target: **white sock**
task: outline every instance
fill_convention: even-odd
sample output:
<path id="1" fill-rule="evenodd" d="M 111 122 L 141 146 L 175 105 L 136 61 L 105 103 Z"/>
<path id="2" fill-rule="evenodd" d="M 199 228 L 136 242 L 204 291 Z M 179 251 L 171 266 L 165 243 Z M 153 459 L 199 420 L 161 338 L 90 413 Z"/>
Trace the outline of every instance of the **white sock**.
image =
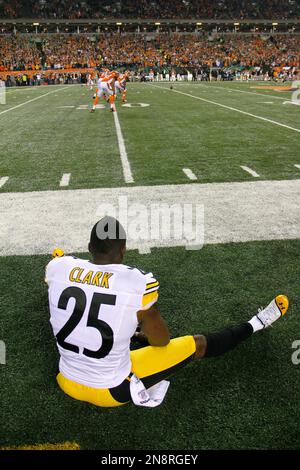
<path id="1" fill-rule="evenodd" d="M 254 316 L 249 322 L 253 329 L 253 332 L 256 332 L 263 329 L 264 327 L 260 320 L 256 317 L 258 316 Z"/>

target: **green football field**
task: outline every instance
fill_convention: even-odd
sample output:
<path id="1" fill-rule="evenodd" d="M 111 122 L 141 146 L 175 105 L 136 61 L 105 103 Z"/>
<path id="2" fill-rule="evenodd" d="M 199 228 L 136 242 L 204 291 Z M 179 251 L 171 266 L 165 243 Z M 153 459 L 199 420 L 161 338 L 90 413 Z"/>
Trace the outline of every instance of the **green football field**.
<path id="1" fill-rule="evenodd" d="M 192 449 L 300 449 L 300 366 L 292 363 L 293 343 L 299 339 L 300 219 L 300 108 L 293 100 L 292 92 L 266 88 L 270 83 L 174 83 L 134 84 L 128 86 L 128 106 L 123 107 L 118 99 L 116 116 L 102 105 L 94 114 L 89 113 L 92 91 L 80 86 L 67 86 L 8 89 L 6 105 L 0 106 L 0 339 L 6 346 L 6 364 L 0 364 L 1 431 L 0 447 L 77 443 L 81 449 L 124 449 L 167 450 Z M 123 193 L 136 202 L 196 201 L 205 205 L 205 246 L 200 250 L 186 251 L 185 247 L 154 244 L 147 251 L 141 246 L 129 245 L 125 263 L 153 272 L 161 284 L 159 305 L 174 337 L 194 333 L 207 333 L 249 319 L 280 292 L 289 296 L 290 307 L 286 316 L 266 331 L 258 333 L 224 357 L 193 362 L 173 378 L 165 402 L 154 410 L 127 405 L 117 409 L 103 409 L 73 400 L 61 392 L 54 381 L 59 358 L 48 320 L 47 292 L 44 282 L 44 268 L 51 257 L 51 249 L 58 245 L 77 256 L 86 256 L 87 237 L 93 222 L 97 220 L 99 199 L 113 201 Z"/>
<path id="2" fill-rule="evenodd" d="M 117 101 L 119 118 L 135 185 L 176 184 L 190 182 L 181 169 L 189 168 L 201 182 L 224 182 L 253 180 L 252 176 L 240 167 L 247 166 L 256 172 L 262 179 L 295 179 L 300 177 L 300 169 L 293 165 L 300 164 L 299 153 L 299 133 L 300 127 L 299 106 L 291 104 L 291 92 L 255 89 L 256 84 L 238 84 L 230 82 L 222 84 L 175 84 L 173 91 L 167 84 L 128 84 L 128 102 L 133 104 L 146 103 L 147 107 L 121 107 Z M 0 176 L 10 177 L 1 191 L 28 191 L 58 189 L 62 174 L 71 174 L 69 189 L 120 186 L 124 184 L 124 180 L 113 116 L 104 109 L 100 109 L 94 114 L 90 114 L 87 105 L 91 105 L 91 90 L 78 86 L 63 87 L 23 88 L 9 89 L 7 93 L 7 105 L 0 108 Z M 263 121 L 252 115 L 268 119 Z M 269 121 L 277 121 L 280 126 Z"/>

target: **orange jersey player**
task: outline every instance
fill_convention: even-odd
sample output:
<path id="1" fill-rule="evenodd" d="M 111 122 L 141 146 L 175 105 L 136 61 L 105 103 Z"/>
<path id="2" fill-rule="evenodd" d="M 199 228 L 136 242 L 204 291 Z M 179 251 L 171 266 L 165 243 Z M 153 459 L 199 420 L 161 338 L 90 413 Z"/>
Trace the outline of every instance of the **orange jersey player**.
<path id="1" fill-rule="evenodd" d="M 103 96 L 103 99 L 107 100 L 106 93 L 105 95 L 105 91 L 102 87 L 102 82 L 107 76 L 107 69 L 103 69 L 103 73 L 102 71 L 98 76 L 97 85 L 97 87 L 93 96 L 93 107 L 90 112 L 94 112 L 101 96 Z"/>
<path id="2" fill-rule="evenodd" d="M 122 97 L 122 103 L 126 103 L 126 91 L 127 93 L 126 84 L 127 80 L 128 82 L 129 76 L 129 72 L 126 71 L 124 74 L 119 74 L 118 80 L 116 80 L 115 85 L 115 89 L 121 93 Z"/>
<path id="3" fill-rule="evenodd" d="M 92 107 L 91 112 L 94 112 L 101 96 L 109 97 L 106 99 L 110 104 L 110 108 L 112 112 L 116 112 L 115 103 L 115 82 L 118 77 L 118 72 L 112 72 L 110 73 L 106 73 L 101 76 L 98 81 L 98 86 L 95 99 Z"/>

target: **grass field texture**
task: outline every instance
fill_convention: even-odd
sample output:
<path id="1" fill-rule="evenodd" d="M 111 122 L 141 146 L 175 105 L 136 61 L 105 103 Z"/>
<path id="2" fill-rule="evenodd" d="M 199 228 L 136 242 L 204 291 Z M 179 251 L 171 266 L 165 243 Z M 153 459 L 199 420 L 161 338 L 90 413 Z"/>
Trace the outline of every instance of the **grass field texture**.
<path id="1" fill-rule="evenodd" d="M 254 178 L 240 167 L 248 166 L 257 173 L 261 179 L 294 179 L 300 177 L 300 169 L 294 166 L 300 163 L 298 148 L 300 127 L 299 107 L 284 101 L 291 100 L 291 93 L 252 89 L 254 85 L 230 83 L 221 84 L 175 84 L 173 91 L 168 84 L 129 84 L 128 99 L 129 104 L 146 103 L 147 107 L 121 107 L 120 98 L 117 107 L 127 153 L 131 166 L 135 185 L 183 183 L 190 182 L 181 169 L 189 168 L 201 182 L 216 182 L 247 181 Z M 63 87 L 42 87 L 30 89 L 10 89 L 7 93 L 7 105 L 0 108 L 0 177 L 10 177 L 0 191 L 25 191 L 58 189 L 62 174 L 71 174 L 70 189 L 121 186 L 124 182 L 113 116 L 105 109 L 98 109 L 94 115 L 89 113 L 92 91 L 80 86 Z M 222 107 L 218 103 L 269 120 L 263 121 L 255 117 Z M 274 121 L 292 128 L 283 127 L 268 121 Z M 217 104 L 202 101 L 196 98 L 208 100 Z M 18 108 L 13 108 L 27 102 Z"/>
<path id="2" fill-rule="evenodd" d="M 2 368 L 1 390 L 2 422 L 1 445 L 20 445 L 37 443 L 75 441 L 83 448 L 94 449 L 186 449 L 299 448 L 299 426 L 300 410 L 299 389 L 300 367 L 291 363 L 292 342 L 298 338 L 299 326 L 298 312 L 300 307 L 299 298 L 299 241 L 284 241 L 208 246 L 197 252 L 187 252 L 183 249 L 160 249 L 142 257 L 135 252 L 128 252 L 126 262 L 154 272 L 161 283 L 160 306 L 174 336 L 212 331 L 250 318 L 260 305 L 266 305 L 278 292 L 285 292 L 290 298 L 291 306 L 287 316 L 267 331 L 256 334 L 236 350 L 222 357 L 192 363 L 171 380 L 171 386 L 165 401 L 157 410 L 141 409 L 129 404 L 119 409 L 102 409 L 76 401 L 64 395 L 57 386 L 55 380 L 58 358 L 55 344 L 48 320 L 47 297 L 46 288 L 43 284 L 43 269 L 50 256 L 1 258 L 1 302 L 2 336 L 7 344 L 7 365 Z"/>
<path id="3" fill-rule="evenodd" d="M 159 305 L 173 336 L 210 332 L 251 318 L 260 306 L 265 306 L 280 292 L 290 298 L 290 309 L 285 317 L 268 330 L 254 335 L 237 349 L 220 358 L 194 362 L 172 378 L 166 401 L 156 410 L 143 409 L 130 405 L 115 409 L 102 409 L 73 400 L 60 391 L 55 381 L 58 364 L 58 354 L 50 326 L 44 272 L 51 253 L 46 250 L 32 256 L 16 256 L 33 252 L 46 220 L 50 202 L 42 207 L 38 234 L 21 225 L 23 220 L 30 220 L 30 197 L 22 204 L 23 192 L 41 191 L 32 200 L 39 202 L 59 194 L 62 234 L 66 225 L 72 226 L 70 203 L 64 196 L 83 192 L 66 190 L 108 188 L 108 194 L 115 195 L 120 187 L 143 186 L 147 192 L 152 185 L 181 184 L 190 189 L 193 183 L 228 183 L 228 192 L 232 182 L 279 180 L 283 182 L 278 207 L 274 208 L 274 226 L 280 226 L 283 203 L 299 197 L 298 181 L 289 193 L 291 180 L 300 180 L 300 107 L 291 103 L 291 92 L 255 88 L 257 83 L 175 83 L 171 91 L 169 83 L 128 84 L 128 102 L 133 107 L 124 107 L 117 101 L 118 117 L 125 146 L 125 156 L 130 165 L 133 183 L 125 183 L 120 148 L 113 114 L 102 108 L 90 113 L 92 91 L 80 86 L 68 86 L 8 89 L 6 105 L 0 105 L 0 226 L 4 247 L 23 230 L 28 234 L 25 246 L 11 256 L 0 256 L 0 339 L 6 343 L 6 365 L 0 365 L 1 432 L 0 447 L 65 444 L 86 449 L 170 449 L 300 449 L 299 421 L 300 417 L 300 365 L 292 364 L 293 342 L 299 339 L 299 323 L 300 234 L 293 239 L 267 240 L 273 228 L 272 221 L 263 240 L 243 243 L 223 243 L 221 233 L 219 242 L 197 251 L 187 251 L 182 247 L 153 248 L 149 254 L 141 254 L 136 250 L 128 251 L 125 263 L 154 273 L 161 284 Z M 241 201 L 250 208 L 249 227 L 257 214 L 251 201 Z M 66 186 L 60 186 L 62 176 L 68 174 L 70 179 Z M 192 181 L 182 169 L 189 169 L 196 178 Z M 300 206 L 299 217 L 291 218 L 292 227 L 299 225 Z M 220 211 L 214 218 L 223 222 L 224 212 Z M 188 192 L 181 185 L 182 203 Z M 6 209 L 6 218 L 1 213 L 1 200 Z M 13 217 L 24 210 L 24 219 Z M 266 204 L 260 187 L 261 204 Z M 261 208 L 259 224 L 264 218 Z M 162 189 L 161 202 L 166 200 Z"/>

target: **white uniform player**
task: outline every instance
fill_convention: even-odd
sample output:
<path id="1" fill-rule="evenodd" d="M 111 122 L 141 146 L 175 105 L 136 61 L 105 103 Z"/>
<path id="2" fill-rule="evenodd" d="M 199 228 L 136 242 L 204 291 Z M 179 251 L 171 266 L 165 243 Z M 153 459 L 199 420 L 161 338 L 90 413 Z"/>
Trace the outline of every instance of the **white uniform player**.
<path id="1" fill-rule="evenodd" d="M 115 82 L 115 87 L 116 93 L 118 92 L 121 94 L 122 98 L 122 103 L 125 103 L 126 101 L 126 91 L 127 93 L 126 87 L 126 83 L 128 79 L 129 75 L 128 72 L 123 73 L 125 74 L 120 74 Z"/>
<path id="2" fill-rule="evenodd" d="M 254 316 L 251 320 L 208 335 L 191 335 L 170 339 L 169 331 L 156 305 L 159 286 L 153 275 L 122 264 L 126 250 L 126 232 L 118 221 L 112 217 L 106 216 L 95 224 L 92 230 L 88 247 L 91 255 L 91 261 L 68 256 L 64 257 L 61 249 L 55 249 L 52 256 L 58 256 L 50 262 L 46 269 L 46 281 L 49 287 L 50 320 L 60 353 L 59 373 L 56 378 L 59 387 L 68 395 L 75 399 L 104 407 L 120 406 L 131 401 L 137 405 L 153 407 L 158 406 L 164 398 L 169 384 L 165 379 L 187 365 L 191 360 L 219 356 L 231 350 L 254 333 L 268 327 L 286 313 L 289 303 L 286 296 L 280 294 L 264 309 Z M 141 330 L 140 339 L 148 339 L 149 346 L 130 351 L 130 341 L 139 323 Z"/>
<path id="3" fill-rule="evenodd" d="M 50 320 L 57 343 L 60 355 L 59 369 L 65 378 L 86 386 L 97 388 L 110 388 L 115 387 L 122 383 L 129 374 L 131 369 L 130 348 L 130 339 L 134 334 L 138 325 L 137 316 L 137 311 L 149 309 L 157 301 L 159 284 L 153 277 L 151 273 L 144 273 L 136 268 L 132 268 L 122 264 L 96 265 L 89 261 L 69 256 L 56 258 L 49 263 L 46 269 L 46 281 L 49 287 Z"/>
<path id="4" fill-rule="evenodd" d="M 98 87 L 97 96 L 100 97 L 104 94 L 107 96 L 111 96 L 114 95 L 114 90 L 112 86 L 114 82 L 114 77 L 112 74 L 108 74 L 100 77 L 98 81 Z"/>
<path id="5" fill-rule="evenodd" d="M 98 96 L 100 98 L 103 94 L 107 93 L 106 87 L 107 86 L 103 85 L 103 76 L 98 77 L 97 88 L 96 96 Z"/>
<path id="6" fill-rule="evenodd" d="M 153 70 L 150 70 L 149 75 L 149 79 L 152 83 L 154 80 L 154 74 Z"/>
<path id="7" fill-rule="evenodd" d="M 115 85 L 116 91 L 119 91 L 120 93 L 124 92 L 125 88 L 126 87 L 122 86 L 123 82 L 123 78 L 121 75 L 119 79 L 115 81 Z"/>
<path id="8" fill-rule="evenodd" d="M 114 102 L 115 94 L 115 89 L 114 85 L 116 77 L 116 75 L 113 71 L 112 73 L 106 73 L 101 75 L 98 80 L 98 84 L 96 93 L 94 96 L 93 108 L 92 106 L 91 112 L 94 112 L 101 96 L 102 96 L 110 103 L 111 111 L 116 111 Z"/>

